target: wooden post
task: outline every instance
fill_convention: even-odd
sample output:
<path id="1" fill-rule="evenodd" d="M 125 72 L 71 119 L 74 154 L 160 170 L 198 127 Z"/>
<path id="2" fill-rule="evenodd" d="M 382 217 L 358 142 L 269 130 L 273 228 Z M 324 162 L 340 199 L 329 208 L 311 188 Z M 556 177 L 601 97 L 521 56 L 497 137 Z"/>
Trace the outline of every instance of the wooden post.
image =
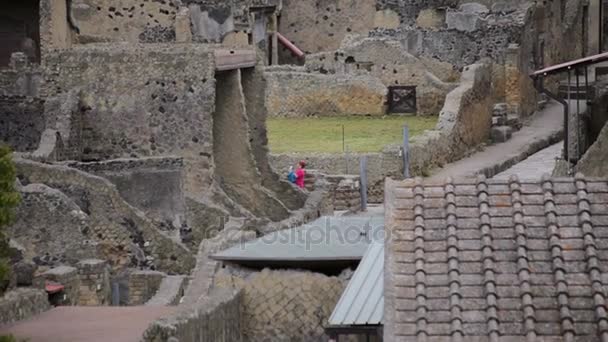
<path id="1" fill-rule="evenodd" d="M 367 156 L 363 155 L 365 156 L 361 156 L 360 161 L 360 181 L 361 207 L 361 211 L 365 211 L 367 208 L 367 202 L 368 198 L 367 193 Z"/>
<path id="2" fill-rule="evenodd" d="M 403 172 L 404 178 L 410 178 L 409 169 L 409 129 L 407 125 L 403 127 L 403 142 L 402 151 L 403 163 L 404 167 Z"/>

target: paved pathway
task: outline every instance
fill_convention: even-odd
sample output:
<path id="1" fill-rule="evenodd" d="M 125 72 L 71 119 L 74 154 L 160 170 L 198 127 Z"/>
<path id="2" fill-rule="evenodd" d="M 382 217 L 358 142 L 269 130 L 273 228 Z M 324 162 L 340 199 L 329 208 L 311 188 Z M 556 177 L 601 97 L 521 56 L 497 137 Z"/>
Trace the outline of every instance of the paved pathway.
<path id="1" fill-rule="evenodd" d="M 139 342 L 144 332 L 150 323 L 159 318 L 174 311 L 177 307 L 155 307 L 151 306 L 141 307 L 73 307 L 65 306 L 55 308 L 36 316 L 29 320 L 25 320 L 6 327 L 0 327 L 0 334 L 12 334 L 19 339 L 25 339 L 30 342 Z"/>
<path id="2" fill-rule="evenodd" d="M 444 179 L 448 177 L 470 177 L 481 173 L 491 177 L 507 169 L 540 150 L 557 142 L 562 139 L 563 131 L 563 107 L 555 102 L 550 102 L 545 108 L 534 115 L 529 122 L 526 122 L 520 131 L 514 133 L 511 139 L 507 142 L 488 146 L 482 151 L 453 163 L 448 164 L 433 174 L 430 179 Z"/>
<path id="3" fill-rule="evenodd" d="M 539 180 L 545 174 L 551 174 L 555 166 L 556 159 L 562 155 L 563 146 L 563 142 L 559 142 L 538 152 L 512 167 L 494 176 L 494 178 L 501 179 L 507 179 L 512 175 L 516 175 L 521 180 Z"/>

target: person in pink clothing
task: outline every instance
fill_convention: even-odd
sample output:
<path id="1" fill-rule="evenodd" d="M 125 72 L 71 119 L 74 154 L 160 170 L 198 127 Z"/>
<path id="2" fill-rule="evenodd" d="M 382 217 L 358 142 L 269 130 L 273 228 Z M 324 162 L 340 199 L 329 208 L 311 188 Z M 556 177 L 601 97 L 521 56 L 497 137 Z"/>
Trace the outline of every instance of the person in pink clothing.
<path id="1" fill-rule="evenodd" d="M 300 161 L 297 166 L 297 168 L 295 172 L 296 178 L 295 184 L 300 188 L 304 189 L 305 188 L 304 181 L 305 176 L 306 172 L 305 173 L 306 162 L 304 161 Z"/>

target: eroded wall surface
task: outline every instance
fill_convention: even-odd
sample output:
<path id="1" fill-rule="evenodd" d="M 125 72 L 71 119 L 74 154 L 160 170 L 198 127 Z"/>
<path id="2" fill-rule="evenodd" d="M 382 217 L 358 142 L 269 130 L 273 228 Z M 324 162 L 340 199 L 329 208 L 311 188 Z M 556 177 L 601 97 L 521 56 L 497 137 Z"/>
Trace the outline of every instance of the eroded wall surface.
<path id="1" fill-rule="evenodd" d="M 179 7 L 172 1 L 115 0 L 72 0 L 70 11 L 75 26 L 80 32 L 74 36 L 78 43 L 121 41 L 132 42 L 168 42 L 175 41 L 175 33 L 174 22 Z"/>
<path id="2" fill-rule="evenodd" d="M 373 28 L 376 5 L 376 0 L 325 0 L 317 1 L 307 0 L 303 1 L 297 0 L 284 0 L 279 30 L 284 35 L 304 52 L 312 53 L 337 49 L 346 35 L 350 33 L 365 33 Z M 290 54 L 284 47 L 281 52 L 284 59 L 289 58 Z"/>
<path id="3" fill-rule="evenodd" d="M 105 179 L 65 166 L 49 165 L 16 158 L 17 175 L 25 187 L 22 191 L 24 199 L 16 210 L 15 221 L 7 229 L 8 235 L 26 248 L 27 258 L 41 265 L 54 266 L 66 263 L 73 264 L 83 258 L 93 258 L 107 260 L 114 270 L 119 270 L 129 267 L 147 267 L 173 273 L 188 273 L 194 265 L 194 258 L 186 247 L 162 231 L 158 223 L 149 219 L 140 211 L 127 203 L 120 195 L 115 186 Z"/>
<path id="4" fill-rule="evenodd" d="M 344 115 L 380 115 L 384 113 L 384 104 L 387 92 L 387 88 L 379 80 L 368 75 L 325 75 L 318 73 L 311 73 L 296 69 L 271 69 L 266 69 L 265 76 L 267 80 L 266 95 L 265 93 L 268 116 L 273 117 L 301 117 L 317 115 L 321 116 Z"/>
<path id="5" fill-rule="evenodd" d="M 148 44 L 136 46 L 116 44 L 79 47 L 64 51 L 57 51 L 47 57 L 48 71 L 47 75 L 52 93 L 59 94 L 72 89 L 80 89 L 79 104 L 82 132 L 81 142 L 82 152 L 78 159 L 85 161 L 172 155 L 183 158 L 185 166 L 185 187 L 189 193 L 203 193 L 211 184 L 212 146 L 212 115 L 215 103 L 214 55 L 204 46 L 196 45 L 176 46 Z"/>
<path id="6" fill-rule="evenodd" d="M 13 150 L 22 152 L 35 150 L 38 146 L 42 132 L 44 128 L 43 109 L 43 100 L 36 98 L 30 98 L 22 96 L 6 96 L 0 95 L 0 140 L 10 146 Z"/>

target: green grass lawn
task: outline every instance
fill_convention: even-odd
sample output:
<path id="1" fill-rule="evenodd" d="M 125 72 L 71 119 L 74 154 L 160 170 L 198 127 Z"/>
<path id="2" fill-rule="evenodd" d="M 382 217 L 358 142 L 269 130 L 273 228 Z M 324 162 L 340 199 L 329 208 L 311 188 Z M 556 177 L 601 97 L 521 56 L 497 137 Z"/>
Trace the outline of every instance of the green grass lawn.
<path id="1" fill-rule="evenodd" d="M 274 153 L 297 152 L 342 152 L 342 129 L 344 125 L 345 146 L 348 151 L 357 152 L 380 152 L 387 144 L 400 144 L 402 140 L 402 129 L 404 125 L 409 126 L 410 138 L 428 129 L 434 129 L 438 117 L 395 116 L 375 117 L 347 116 L 349 117 L 291 118 L 271 118 L 267 120 L 270 152 Z"/>

